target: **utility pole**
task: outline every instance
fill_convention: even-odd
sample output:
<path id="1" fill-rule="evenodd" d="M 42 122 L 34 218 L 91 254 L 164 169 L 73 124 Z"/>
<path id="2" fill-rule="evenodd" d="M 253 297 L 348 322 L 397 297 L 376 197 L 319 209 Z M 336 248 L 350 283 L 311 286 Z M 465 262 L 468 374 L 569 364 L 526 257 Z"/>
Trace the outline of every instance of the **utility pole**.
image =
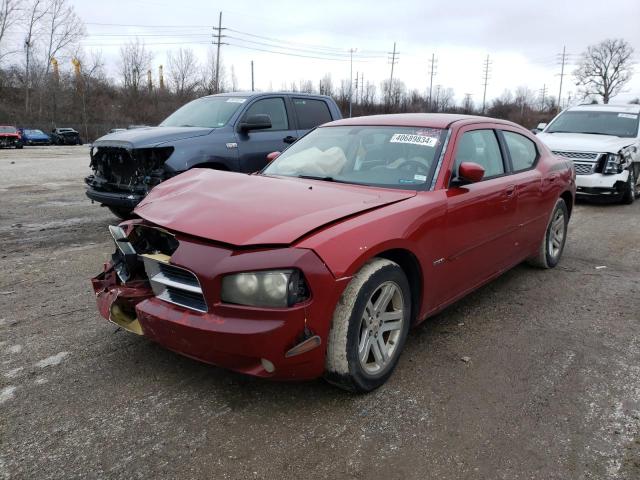
<path id="1" fill-rule="evenodd" d="M 356 104 L 358 104 L 359 86 L 359 72 L 356 72 L 355 83 L 355 98 Z"/>
<path id="2" fill-rule="evenodd" d="M 486 94 L 489 77 L 491 62 L 488 54 L 484 63 L 483 72 L 484 76 L 483 85 L 484 89 L 483 93 L 482 112 L 483 116 L 485 114 L 486 106 Z"/>
<path id="3" fill-rule="evenodd" d="M 430 75 L 429 96 L 428 103 L 428 107 L 431 112 L 432 109 L 432 101 L 433 79 L 436 72 L 437 59 L 436 61 L 435 56 L 435 55 L 436 54 L 432 53 L 432 57 L 430 61 L 430 72 L 429 70 Z"/>
<path id="4" fill-rule="evenodd" d="M 251 90 L 253 93 L 254 89 L 254 63 L 252 59 L 251 61 Z"/>
<path id="5" fill-rule="evenodd" d="M 389 105 L 391 102 L 391 96 L 393 85 L 393 79 L 394 67 L 398 60 L 397 58 L 399 54 L 400 53 L 396 51 L 396 42 L 394 42 L 393 47 L 393 51 L 387 53 L 391 56 L 390 60 L 391 64 L 391 69 L 389 86 L 388 91 L 388 99 L 387 101 Z"/>
<path id="6" fill-rule="evenodd" d="M 217 46 L 216 61 L 216 66 L 215 70 L 214 83 L 215 93 L 220 93 L 220 87 L 219 82 L 220 78 L 219 74 L 220 64 L 220 46 L 226 44 L 221 42 L 221 39 L 226 36 L 221 34 L 223 29 L 221 25 L 222 25 L 222 10 L 219 13 L 219 20 L 218 27 L 213 27 L 213 30 L 218 31 L 215 35 L 216 38 L 213 43 Z"/>
<path id="7" fill-rule="evenodd" d="M 558 101 L 558 110 L 561 110 L 562 88 L 563 86 L 563 78 L 565 74 L 564 72 L 565 66 L 567 60 L 568 54 L 566 54 L 566 46 L 563 46 L 563 51 L 561 55 L 561 68 L 559 88 Z"/>
<path id="8" fill-rule="evenodd" d="M 543 84 L 543 88 L 540 90 L 541 98 L 541 111 L 544 111 L 545 107 L 545 101 L 547 92 L 547 88 L 546 84 Z"/>
<path id="9" fill-rule="evenodd" d="M 361 77 L 360 84 L 361 88 L 360 91 L 360 103 L 362 104 L 364 100 L 364 77 L 363 73 L 361 73 Z"/>
<path id="10" fill-rule="evenodd" d="M 350 77 L 349 94 L 349 118 L 351 118 L 352 114 L 352 101 L 353 79 L 353 53 L 358 50 L 351 47 L 349 51 L 350 53 L 350 74 L 349 79 Z"/>

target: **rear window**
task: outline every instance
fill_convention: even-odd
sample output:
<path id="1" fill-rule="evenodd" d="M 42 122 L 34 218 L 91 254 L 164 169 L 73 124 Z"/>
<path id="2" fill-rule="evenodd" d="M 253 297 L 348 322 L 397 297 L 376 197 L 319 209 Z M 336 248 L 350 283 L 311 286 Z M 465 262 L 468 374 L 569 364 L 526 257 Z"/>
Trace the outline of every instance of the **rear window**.
<path id="1" fill-rule="evenodd" d="M 328 105 L 324 101 L 315 99 L 295 98 L 293 100 L 294 107 L 298 121 L 299 128 L 305 130 L 313 128 L 317 126 L 331 121 L 332 120 Z"/>
<path id="2" fill-rule="evenodd" d="M 502 131 L 511 157 L 514 172 L 521 171 L 529 169 L 533 166 L 537 157 L 537 150 L 534 143 L 529 139 L 519 134 L 507 131 Z"/>
<path id="3" fill-rule="evenodd" d="M 4 126 L 0 126 L 0 133 L 16 133 L 16 129 L 14 127 Z"/>

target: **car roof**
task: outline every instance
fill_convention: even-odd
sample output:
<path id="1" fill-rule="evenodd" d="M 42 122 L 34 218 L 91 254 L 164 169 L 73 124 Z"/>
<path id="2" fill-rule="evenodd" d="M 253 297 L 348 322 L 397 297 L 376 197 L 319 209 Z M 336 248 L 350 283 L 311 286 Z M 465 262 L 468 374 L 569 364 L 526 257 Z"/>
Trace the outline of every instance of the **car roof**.
<path id="1" fill-rule="evenodd" d="M 431 113 L 406 113 L 404 114 L 392 114 L 355 117 L 337 120 L 326 124 L 324 126 L 399 126 L 417 127 L 438 128 L 447 128 L 454 123 L 461 122 L 465 124 L 482 123 L 496 123 L 523 128 L 515 123 L 503 120 L 487 117 L 457 114 Z"/>
<path id="2" fill-rule="evenodd" d="M 239 92 L 228 92 L 205 96 L 200 98 L 223 97 L 236 97 L 248 98 L 273 95 L 276 94 L 294 96 L 300 97 L 321 98 L 327 99 L 331 97 L 327 97 L 329 96 L 309 93 L 282 91 L 258 92 L 244 91 Z"/>
<path id="3" fill-rule="evenodd" d="M 579 105 L 574 107 L 570 107 L 567 111 L 597 111 L 606 112 L 604 111 L 627 113 L 640 114 L 640 105 L 632 104 L 587 104 L 583 105 Z"/>

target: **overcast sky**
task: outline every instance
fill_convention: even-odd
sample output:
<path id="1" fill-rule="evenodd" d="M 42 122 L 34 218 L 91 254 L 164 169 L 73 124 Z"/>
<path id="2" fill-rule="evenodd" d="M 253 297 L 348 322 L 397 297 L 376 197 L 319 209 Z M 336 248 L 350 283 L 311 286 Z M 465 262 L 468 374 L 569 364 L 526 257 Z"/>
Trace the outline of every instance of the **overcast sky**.
<path id="1" fill-rule="evenodd" d="M 315 85 L 324 74 L 331 73 L 335 84 L 349 76 L 348 49 L 358 48 L 352 70 L 364 74 L 365 82 L 372 81 L 377 85 L 389 77 L 390 67 L 386 53 L 392 51 L 394 41 L 400 54 L 394 75 L 411 88 L 427 91 L 429 62 L 433 52 L 437 58 L 437 72 L 433 84 L 455 89 L 458 101 L 468 92 L 476 103 L 482 100 L 483 61 L 490 54 L 491 68 L 487 97 L 499 96 L 504 89 L 525 85 L 538 92 L 546 83 L 549 94 L 557 96 L 560 70 L 559 55 L 565 44 L 572 63 L 588 45 L 610 37 L 622 37 L 635 48 L 635 60 L 640 62 L 640 0 L 541 0 L 537 1 L 477 0 L 438 1 L 410 0 L 388 2 L 323 0 L 318 2 L 281 0 L 264 1 L 148 0 L 70 0 L 87 25 L 89 36 L 84 42 L 88 50 L 103 50 L 111 74 L 115 75 L 119 46 L 138 35 L 155 54 L 154 67 L 166 61 L 166 51 L 185 47 L 193 48 L 203 62 L 211 45 L 212 26 L 217 25 L 219 10 L 223 11 L 224 42 L 221 57 L 229 73 L 233 65 L 240 89 L 250 89 L 250 61 L 254 60 L 256 89 L 279 89 L 293 81 L 312 79 Z M 640 68 L 639 64 L 627 92 L 614 100 L 623 102 L 640 95 Z M 572 75 L 565 77 L 564 96 L 576 90 Z M 566 70 L 570 74 L 575 67 L 570 63 Z M 276 53 L 254 50 L 249 48 L 282 52 Z"/>

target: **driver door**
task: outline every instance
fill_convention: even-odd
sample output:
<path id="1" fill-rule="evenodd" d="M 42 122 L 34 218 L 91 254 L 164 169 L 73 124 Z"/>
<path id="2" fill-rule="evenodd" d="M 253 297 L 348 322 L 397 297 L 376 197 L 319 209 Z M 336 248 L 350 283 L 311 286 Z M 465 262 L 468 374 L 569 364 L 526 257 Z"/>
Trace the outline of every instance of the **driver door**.
<path id="1" fill-rule="evenodd" d="M 456 138 L 456 142 L 451 180 L 457 177 L 458 167 L 463 162 L 474 162 L 485 168 L 485 177 L 479 182 L 458 186 L 451 183 L 446 191 L 447 200 L 445 257 L 442 263 L 442 298 L 447 303 L 460 297 L 503 270 L 511 266 L 512 259 L 518 255 L 514 247 L 516 226 L 517 189 L 508 171 L 508 165 L 495 131 L 491 127 L 479 129 L 475 126 L 461 129 Z"/>
<path id="2" fill-rule="evenodd" d="M 241 171 L 249 173 L 261 170 L 267 163 L 266 155 L 274 151 L 283 151 L 297 135 L 297 132 L 291 118 L 285 97 L 281 96 L 261 98 L 249 105 L 239 122 L 241 122 L 250 115 L 261 114 L 269 115 L 273 127 L 267 129 L 242 132 L 237 132 L 240 167 Z"/>

